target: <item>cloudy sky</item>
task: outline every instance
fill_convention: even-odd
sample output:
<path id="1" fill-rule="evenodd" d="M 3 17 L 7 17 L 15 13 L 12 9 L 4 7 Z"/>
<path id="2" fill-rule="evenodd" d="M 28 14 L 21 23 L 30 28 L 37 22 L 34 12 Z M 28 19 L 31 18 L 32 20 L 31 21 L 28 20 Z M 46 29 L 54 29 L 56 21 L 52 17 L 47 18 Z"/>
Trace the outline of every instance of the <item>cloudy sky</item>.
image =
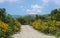
<path id="1" fill-rule="evenodd" d="M 48 14 L 52 11 L 51 10 L 58 8 L 60 8 L 60 0 L 0 0 L 0 8 L 5 8 L 7 13 L 13 15 L 21 15 L 34 14 Z"/>

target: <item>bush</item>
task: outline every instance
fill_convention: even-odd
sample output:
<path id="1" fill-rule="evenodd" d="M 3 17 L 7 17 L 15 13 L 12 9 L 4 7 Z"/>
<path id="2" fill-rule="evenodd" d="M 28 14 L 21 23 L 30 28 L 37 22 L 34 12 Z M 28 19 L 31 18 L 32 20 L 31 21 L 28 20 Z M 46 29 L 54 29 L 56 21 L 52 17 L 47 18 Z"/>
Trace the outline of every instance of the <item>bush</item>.
<path id="1" fill-rule="evenodd" d="M 0 38 L 10 38 L 10 34 L 11 35 L 19 31 L 20 31 L 20 26 L 21 26 L 20 22 L 18 22 L 15 18 L 11 18 L 13 17 L 9 14 L 7 16 L 6 11 L 4 8 L 0 8 Z"/>
<path id="2" fill-rule="evenodd" d="M 38 21 L 33 22 L 32 25 L 35 29 L 40 30 L 40 25 L 41 27 L 42 23 L 40 20 L 36 20 Z"/>
<path id="3" fill-rule="evenodd" d="M 15 19 L 14 25 L 10 25 L 1 21 L 0 22 L 0 38 L 3 38 L 1 37 L 5 38 L 9 38 L 9 36 L 21 30 L 20 29 L 21 24 L 16 20 Z"/>
<path id="4" fill-rule="evenodd" d="M 7 24 L 1 21 L 0 22 L 0 38 L 3 37 L 5 38 L 10 26 Z"/>
<path id="5" fill-rule="evenodd" d="M 36 21 L 32 23 L 32 26 L 36 29 L 42 32 L 50 34 L 56 34 L 57 27 L 59 30 L 60 28 L 60 21 L 52 20 L 46 21 L 48 22 L 43 22 L 40 20 L 36 20 Z"/>
<path id="6" fill-rule="evenodd" d="M 57 29 L 56 32 L 55 36 L 56 34 L 56 38 L 59 38 L 60 34 L 60 29 Z"/>
<path id="7" fill-rule="evenodd" d="M 34 28 L 43 32 L 48 28 L 48 27 L 44 21 L 44 23 L 40 20 L 38 20 L 34 22 L 33 21 L 32 25 Z"/>

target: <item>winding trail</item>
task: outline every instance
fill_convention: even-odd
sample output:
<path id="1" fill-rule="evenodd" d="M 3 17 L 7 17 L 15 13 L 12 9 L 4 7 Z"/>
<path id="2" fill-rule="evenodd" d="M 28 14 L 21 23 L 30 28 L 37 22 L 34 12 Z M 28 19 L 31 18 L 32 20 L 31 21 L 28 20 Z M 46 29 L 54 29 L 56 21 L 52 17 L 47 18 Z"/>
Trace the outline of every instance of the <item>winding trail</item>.
<path id="1" fill-rule="evenodd" d="M 35 30 L 30 26 L 28 25 L 22 25 L 21 28 L 21 32 L 16 34 L 11 37 L 14 38 L 56 38 L 53 36 L 46 35 Z"/>

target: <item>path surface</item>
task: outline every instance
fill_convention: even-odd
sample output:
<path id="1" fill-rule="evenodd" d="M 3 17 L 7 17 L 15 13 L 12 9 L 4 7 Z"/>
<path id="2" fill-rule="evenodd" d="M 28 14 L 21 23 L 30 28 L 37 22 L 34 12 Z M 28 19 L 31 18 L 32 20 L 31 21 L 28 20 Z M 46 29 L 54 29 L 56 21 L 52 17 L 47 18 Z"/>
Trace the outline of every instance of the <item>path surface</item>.
<path id="1" fill-rule="evenodd" d="M 27 25 L 22 25 L 21 28 L 21 32 L 16 34 L 11 37 L 16 38 L 56 38 L 53 36 L 49 36 L 39 32 L 33 29 L 31 26 Z"/>

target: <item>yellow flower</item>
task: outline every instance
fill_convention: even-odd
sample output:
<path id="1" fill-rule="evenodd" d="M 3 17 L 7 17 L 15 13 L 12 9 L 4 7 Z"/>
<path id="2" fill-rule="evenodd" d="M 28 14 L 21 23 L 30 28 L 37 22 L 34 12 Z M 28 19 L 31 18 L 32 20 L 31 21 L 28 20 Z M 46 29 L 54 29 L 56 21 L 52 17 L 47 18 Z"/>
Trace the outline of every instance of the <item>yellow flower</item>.
<path id="1" fill-rule="evenodd" d="M 1 21 L 0 22 L 0 27 L 5 34 L 7 32 L 9 28 L 9 25 Z"/>
<path id="2" fill-rule="evenodd" d="M 15 28 L 15 30 L 21 30 L 19 28 Z"/>
<path id="3" fill-rule="evenodd" d="M 22 24 L 16 20 L 15 19 L 15 23 L 18 27 L 19 26 Z"/>
<path id="4" fill-rule="evenodd" d="M 38 20 L 34 22 L 33 21 L 32 26 L 36 29 L 40 29 L 40 27 L 42 24 L 42 22 Z"/>
<path id="5" fill-rule="evenodd" d="M 56 24 L 57 27 L 60 27 L 60 21 L 57 21 Z"/>
<path id="6" fill-rule="evenodd" d="M 6 29 L 2 29 L 2 30 L 5 34 L 7 31 Z"/>
<path id="7" fill-rule="evenodd" d="M 43 25 L 40 27 L 42 31 L 46 30 L 48 27 L 49 26 Z"/>
<path id="8" fill-rule="evenodd" d="M 55 26 L 51 26 L 49 30 L 52 31 L 56 30 L 56 27 Z"/>

